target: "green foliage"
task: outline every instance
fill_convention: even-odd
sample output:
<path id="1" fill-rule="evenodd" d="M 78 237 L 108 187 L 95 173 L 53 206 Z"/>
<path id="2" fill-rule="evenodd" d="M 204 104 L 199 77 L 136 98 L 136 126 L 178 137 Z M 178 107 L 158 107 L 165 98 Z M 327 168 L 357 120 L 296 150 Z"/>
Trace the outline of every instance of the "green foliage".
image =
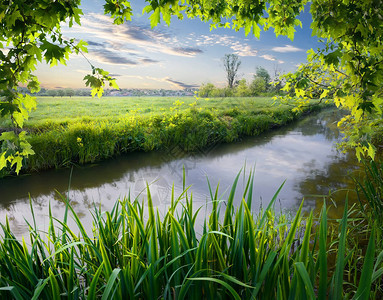
<path id="1" fill-rule="evenodd" d="M 18 175 L 23 164 L 23 160 L 29 156 L 35 154 L 30 143 L 26 140 L 26 132 L 24 131 L 17 135 L 12 131 L 10 132 L 3 132 L 0 136 L 1 147 L 0 164 L 0 169 L 7 168 L 12 169 L 15 165 L 15 171 Z"/>
<path id="2" fill-rule="evenodd" d="M 212 95 L 212 93 L 215 88 L 215 86 L 211 83 L 206 83 L 201 85 L 198 91 L 198 96 L 204 98 L 213 96 Z"/>
<path id="3" fill-rule="evenodd" d="M 254 77 L 257 78 L 262 78 L 267 86 L 270 84 L 271 78 L 267 70 L 262 67 L 258 66 L 256 69 L 256 73 Z"/>
<path id="4" fill-rule="evenodd" d="M 60 0 L 54 1 L 35 0 L 31 1 L 1 1 L 0 6 L 0 111 L 2 118 L 10 118 L 14 127 L 22 127 L 24 122 L 28 117 L 31 110 L 35 108 L 35 98 L 28 95 L 23 96 L 17 92 L 20 85 L 26 85 L 30 92 L 34 93 L 39 91 L 39 82 L 33 74 L 37 64 L 44 59 L 49 64 L 53 66 L 59 63 L 65 64 L 71 53 L 86 52 L 86 42 L 65 38 L 61 32 L 61 23 L 68 23 L 70 27 L 75 23 L 80 24 L 80 17 L 82 13 L 79 0 Z M 112 1 L 106 1 L 105 13 L 110 13 L 115 20 L 115 23 L 120 23 L 131 15 L 130 2 L 119 0 Z M 95 93 L 101 94 L 106 81 L 115 87 L 114 80 L 105 72 L 92 66 L 93 74 L 86 78 L 87 84 L 93 88 Z M 1 156 L 11 163 L 17 156 L 17 171 L 24 155 L 31 155 L 31 151 L 20 150 L 17 155 L 3 149 Z M 20 138 L 19 144 L 25 143 L 25 133 Z M 0 165 L 0 169 L 4 167 L 4 163 Z M 17 138 L 17 130 L 15 130 Z"/>
<path id="5" fill-rule="evenodd" d="M 242 201 L 234 208 L 233 201 L 240 175 L 236 177 L 227 199 L 219 195 L 219 189 L 210 188 L 210 198 L 207 205 L 211 210 L 210 216 L 199 225 L 196 220 L 201 211 L 193 208 L 193 196 L 187 187 L 178 195 L 172 190 L 169 207 L 161 214 L 153 205 L 148 186 L 146 199 L 133 199 L 129 197 L 119 200 L 110 211 L 103 211 L 99 208 L 94 208 L 92 227 L 87 231 L 67 199 L 61 198 L 67 206 L 63 220 L 53 219 L 50 209 L 48 230 L 42 233 L 36 224 L 31 203 L 32 218 L 29 239 L 18 240 L 12 232 L 7 219 L 1 224 L 3 233 L 0 243 L 0 297 L 20 299 L 123 299 L 234 299 L 323 299 L 327 297 L 334 299 L 364 299 L 380 297 L 383 252 L 375 253 L 375 234 L 373 229 L 364 257 L 346 256 L 346 250 L 351 251 L 344 236 L 350 222 L 346 206 L 341 223 L 334 222 L 337 229 L 328 235 L 327 210 L 323 205 L 321 216 L 317 220 L 312 214 L 304 218 L 301 205 L 291 222 L 283 215 L 276 217 L 273 208 L 283 185 L 277 191 L 264 211 L 256 215 L 251 212 L 254 170 L 244 180 L 245 188 L 241 196 Z M 349 277 L 344 268 L 346 260 L 349 272 L 362 275 Z M 67 219 L 71 216 L 76 225 L 69 227 Z M 337 253 L 337 259 L 332 262 L 332 253 Z M 352 244 L 354 251 L 360 250 L 358 245 Z"/>
<path id="6" fill-rule="evenodd" d="M 373 135 L 372 129 L 375 120 L 381 118 L 382 97 L 383 55 L 382 37 L 383 29 L 380 22 L 376 21 L 383 17 L 382 1 L 369 0 L 352 2 L 348 1 L 331 1 L 319 0 L 312 2 L 310 10 L 313 18 L 311 27 L 314 34 L 323 39 L 323 47 L 315 51 L 311 49 L 308 53 L 308 63 L 301 66 L 297 72 L 286 76 L 287 83 L 285 89 L 293 93 L 288 98 L 295 97 L 299 106 L 303 106 L 308 99 L 315 98 L 326 99 L 331 98 L 338 107 L 349 111 L 349 115 L 345 116 L 339 125 L 345 134 L 347 139 L 343 146 L 356 148 L 356 154 L 359 159 L 365 154 L 374 159 L 375 153 L 375 147 L 371 142 Z"/>
<path id="7" fill-rule="evenodd" d="M 235 92 L 236 96 L 241 97 L 246 97 L 251 96 L 251 92 L 247 84 L 246 79 L 241 79 L 240 81 L 239 79 L 238 85 L 236 87 Z"/>
<path id="8" fill-rule="evenodd" d="M 365 171 L 364 178 L 360 180 L 355 179 L 357 189 L 358 198 L 360 202 L 362 207 L 365 202 L 368 206 L 368 211 L 372 212 L 374 218 L 379 225 L 379 226 L 383 232 L 383 164 L 372 161 L 364 161 L 364 167 Z"/>
<path id="9" fill-rule="evenodd" d="M 252 94 L 255 95 L 259 95 L 262 93 L 266 92 L 266 89 L 267 85 L 265 79 L 261 77 L 255 77 L 251 83 L 249 88 L 250 88 Z"/>

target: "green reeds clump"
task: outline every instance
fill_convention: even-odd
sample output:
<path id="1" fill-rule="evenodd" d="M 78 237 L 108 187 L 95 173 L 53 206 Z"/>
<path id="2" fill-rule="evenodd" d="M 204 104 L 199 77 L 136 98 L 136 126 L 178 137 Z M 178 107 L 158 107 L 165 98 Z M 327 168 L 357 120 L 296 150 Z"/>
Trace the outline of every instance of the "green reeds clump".
<path id="1" fill-rule="evenodd" d="M 363 180 L 355 180 L 356 184 L 358 197 L 363 207 L 364 202 L 368 205 L 369 211 L 373 214 L 374 218 L 380 225 L 383 231 L 383 164 L 372 161 L 364 161 L 364 168 L 365 172 Z"/>
<path id="2" fill-rule="evenodd" d="M 7 220 L 2 226 L 3 235 L 0 241 L 0 298 L 31 299 L 279 299 L 341 299 L 345 298 L 367 299 L 376 292 L 376 283 L 383 271 L 382 264 L 383 252 L 375 256 L 375 235 L 372 233 L 364 259 L 360 258 L 361 279 L 356 282 L 344 282 L 345 262 L 350 259 L 346 245 L 347 223 L 347 204 L 339 228 L 339 237 L 330 245 L 326 244 L 328 235 L 326 205 L 318 219 L 311 214 L 307 217 L 302 217 L 302 204 L 291 222 L 287 223 L 282 216 L 277 222 L 272 208 L 282 187 L 277 192 L 264 212 L 258 215 L 252 214 L 253 174 L 248 179 L 239 207 L 233 206 L 239 174 L 235 179 L 228 198 L 224 201 L 219 197 L 218 187 L 214 190 L 210 188 L 210 199 L 211 213 L 202 224 L 197 224 L 196 220 L 200 210 L 193 207 L 192 193 L 184 185 L 184 191 L 176 197 L 173 187 L 169 207 L 163 217 L 153 205 L 148 186 L 145 204 L 136 199 L 127 198 L 117 202 L 111 211 L 104 212 L 96 207 L 93 212 L 93 224 L 92 233 L 87 232 L 68 202 L 63 220 L 55 220 L 50 213 L 50 225 L 47 233 L 39 232 L 34 219 L 30 226 L 29 239 L 18 240 L 12 233 Z M 328 252 L 337 250 L 336 268 L 329 273 Z M 75 221 L 78 228 L 69 228 L 67 221 L 70 215 Z M 344 289 L 346 284 L 354 288 Z"/>

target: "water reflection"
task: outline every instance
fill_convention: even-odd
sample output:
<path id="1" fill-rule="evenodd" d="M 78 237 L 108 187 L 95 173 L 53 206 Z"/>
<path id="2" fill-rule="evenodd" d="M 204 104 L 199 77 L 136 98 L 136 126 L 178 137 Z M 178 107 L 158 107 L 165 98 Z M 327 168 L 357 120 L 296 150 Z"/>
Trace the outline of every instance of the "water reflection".
<path id="1" fill-rule="evenodd" d="M 161 210 L 165 210 L 169 204 L 172 185 L 174 182 L 176 194 L 182 191 L 182 165 L 187 173 L 187 185 L 192 185 L 193 197 L 197 207 L 205 204 L 209 194 L 206 176 L 214 187 L 219 183 L 223 199 L 229 194 L 224 192 L 229 188 L 239 170 L 244 167 L 246 174 L 255 165 L 256 170 L 253 208 L 257 209 L 268 204 L 278 187 L 286 180 L 285 186 L 279 196 L 277 209 L 295 211 L 300 204 L 302 199 L 306 195 L 305 209 L 315 209 L 320 201 L 307 195 L 320 194 L 327 194 L 328 190 L 346 186 L 350 183 L 345 175 L 348 169 L 354 168 L 354 160 L 348 155 L 339 153 L 333 144 L 342 138 L 336 128 L 336 123 L 341 117 L 338 111 L 325 111 L 315 116 L 309 117 L 299 122 L 256 138 L 245 139 L 238 143 L 223 145 L 191 155 L 186 155 L 178 151 L 150 153 L 135 153 L 97 164 L 74 168 L 70 184 L 69 198 L 76 212 L 82 217 L 85 224 L 91 225 L 89 210 L 95 205 L 109 210 L 117 200 L 130 194 L 133 198 L 145 199 L 147 181 L 150 185 L 154 204 Z M 26 232 L 23 217 L 30 219 L 29 193 L 37 216 L 42 227 L 47 221 L 49 202 L 55 217 L 62 217 L 65 207 L 57 193 L 66 194 L 69 185 L 70 169 L 49 171 L 21 177 L 7 178 L 0 181 L 0 217 L 4 220 L 7 213 L 12 227 L 18 233 Z M 238 186 L 240 192 L 245 183 L 245 176 Z M 241 200 L 241 193 L 237 192 L 236 203 Z"/>

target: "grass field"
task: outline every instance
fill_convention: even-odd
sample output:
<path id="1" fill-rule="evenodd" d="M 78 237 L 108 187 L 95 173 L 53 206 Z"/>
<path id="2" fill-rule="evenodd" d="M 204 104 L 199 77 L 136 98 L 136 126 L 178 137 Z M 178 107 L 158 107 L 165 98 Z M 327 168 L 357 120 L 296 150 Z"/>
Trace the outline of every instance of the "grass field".
<path id="1" fill-rule="evenodd" d="M 104 97 L 100 99 L 87 97 L 41 97 L 37 99 L 38 105 L 37 111 L 32 112 L 29 121 L 25 124 L 30 127 L 38 126 L 46 122 L 51 123 L 69 123 L 92 120 L 102 120 L 115 121 L 120 117 L 135 115 L 146 116 L 160 115 L 164 113 L 170 113 L 174 111 L 183 112 L 193 107 L 204 110 L 211 110 L 219 112 L 225 112 L 234 109 L 254 111 L 277 110 L 282 108 L 277 105 L 273 105 L 273 101 L 271 97 L 247 98 L 221 98 L 197 99 L 193 97 Z"/>
<path id="2" fill-rule="evenodd" d="M 94 99 L 87 97 L 41 97 L 37 99 L 38 106 L 25 124 L 25 129 L 30 132 L 29 139 L 36 154 L 30 157 L 25 163 L 26 169 L 30 171 L 98 161 L 118 154 L 136 151 L 143 151 L 164 150 L 176 146 L 185 152 L 196 151 L 220 143 L 227 143 L 236 141 L 245 136 L 254 136 L 270 129 L 284 125 L 300 117 L 303 112 L 297 112 L 293 110 L 293 106 L 280 105 L 271 98 L 254 97 L 250 98 L 224 98 L 200 99 L 192 97 L 108 97 L 100 99 Z M 11 125 L 4 120 L 0 127 L 5 128 Z M 314 106 L 315 110 L 324 106 Z M 306 108 L 306 113 L 314 108 Z"/>
<path id="3" fill-rule="evenodd" d="M 180 112 L 185 111 L 193 107 L 205 110 L 213 110 L 219 112 L 224 112 L 234 108 L 239 109 L 247 109 L 251 111 L 277 110 L 281 108 L 278 104 L 273 105 L 274 101 L 271 97 L 243 98 L 234 97 L 226 98 L 201 98 L 197 99 L 193 97 L 104 97 L 100 99 L 87 97 L 37 97 L 37 109 L 31 113 L 29 120 L 26 122 L 26 126 L 30 128 L 38 127 L 46 123 L 62 124 L 93 120 L 102 120 L 115 121 L 120 117 L 135 115 L 146 116 L 160 115 L 164 113 L 170 113 L 176 109 Z M 0 124 L 3 127 L 10 126 L 10 121 L 4 119 Z"/>

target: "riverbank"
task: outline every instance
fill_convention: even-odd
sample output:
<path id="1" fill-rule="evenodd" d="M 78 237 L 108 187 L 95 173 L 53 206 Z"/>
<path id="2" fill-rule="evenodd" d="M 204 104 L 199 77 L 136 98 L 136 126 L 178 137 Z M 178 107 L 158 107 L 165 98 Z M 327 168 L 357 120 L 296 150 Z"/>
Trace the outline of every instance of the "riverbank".
<path id="1" fill-rule="evenodd" d="M 107 98 L 100 100 L 85 98 L 72 99 L 63 97 L 62 99 L 56 98 L 38 98 L 38 110 L 31 117 L 25 126 L 30 133 L 28 139 L 36 154 L 26 159 L 24 172 L 40 171 L 45 169 L 66 167 L 75 164 L 82 164 L 95 162 L 125 153 L 140 151 L 167 151 L 196 152 L 203 151 L 218 144 L 237 141 L 246 136 L 254 136 L 274 128 L 280 127 L 300 118 L 303 114 L 322 109 L 325 104 L 309 107 L 300 112 L 295 112 L 291 106 L 273 104 L 273 100 L 269 98 L 227 98 L 223 99 L 167 98 Z"/>

